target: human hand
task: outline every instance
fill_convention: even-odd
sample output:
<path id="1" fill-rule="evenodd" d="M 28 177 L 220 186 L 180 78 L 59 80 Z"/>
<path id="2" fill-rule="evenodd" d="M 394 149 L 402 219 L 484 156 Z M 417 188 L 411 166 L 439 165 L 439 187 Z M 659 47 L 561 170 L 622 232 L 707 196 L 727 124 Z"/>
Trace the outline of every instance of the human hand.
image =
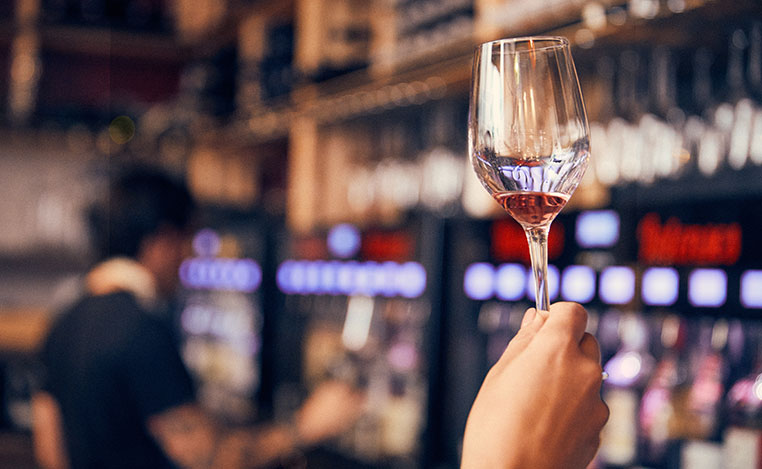
<path id="1" fill-rule="evenodd" d="M 346 384 L 338 381 L 328 381 L 318 386 L 305 402 L 296 415 L 295 423 L 297 433 L 302 444 L 310 445 L 339 435 L 350 428 L 362 414 L 365 399 L 364 395 Z"/>
<path id="2" fill-rule="evenodd" d="M 502 356 L 488 373 L 471 409 L 466 426 L 461 469 L 503 468 L 508 469 L 543 469 L 547 468 L 584 469 L 594 456 L 600 442 L 600 432 L 608 417 L 608 409 L 599 396 L 602 379 L 599 347 L 594 337 L 586 332 L 587 314 L 583 307 L 575 303 L 557 303 L 550 307 L 550 313 L 533 309 L 527 311 L 518 332 L 508 345 Z"/>

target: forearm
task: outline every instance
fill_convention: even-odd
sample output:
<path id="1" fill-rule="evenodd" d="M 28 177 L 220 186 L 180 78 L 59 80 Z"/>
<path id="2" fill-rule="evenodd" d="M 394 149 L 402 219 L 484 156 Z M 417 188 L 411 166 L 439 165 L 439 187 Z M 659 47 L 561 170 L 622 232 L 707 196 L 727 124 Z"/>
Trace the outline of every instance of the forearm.
<path id="1" fill-rule="evenodd" d="M 241 468 L 253 469 L 271 466 L 278 462 L 298 454 L 300 444 L 295 431 L 288 425 L 269 425 L 257 428 L 236 429 L 220 435 L 213 459 L 212 469 Z"/>
<path id="2" fill-rule="evenodd" d="M 68 458 L 66 453 L 60 411 L 58 404 L 50 394 L 43 392 L 39 392 L 34 395 L 32 399 L 33 429 L 33 442 L 35 458 L 39 466 L 44 469 L 69 469 Z"/>
<path id="3" fill-rule="evenodd" d="M 268 466 L 291 455 L 297 450 L 300 440 L 294 427 L 286 425 L 264 425 L 260 427 L 228 428 L 217 424 L 196 405 L 187 405 L 174 408 L 151 418 L 149 422 L 149 429 L 166 453 L 178 467 L 193 469 L 216 469 L 259 468 Z"/>
<path id="4" fill-rule="evenodd" d="M 187 404 L 172 408 L 152 417 L 148 421 L 149 430 L 169 457 L 179 466 L 185 468 L 261 468 L 298 454 L 301 447 L 314 445 L 339 435 L 351 427 L 362 411 L 364 397 L 343 383 L 329 382 L 323 384 L 313 392 L 294 416 L 292 425 L 269 425 L 252 428 L 228 430 L 218 425 L 196 404 Z"/>

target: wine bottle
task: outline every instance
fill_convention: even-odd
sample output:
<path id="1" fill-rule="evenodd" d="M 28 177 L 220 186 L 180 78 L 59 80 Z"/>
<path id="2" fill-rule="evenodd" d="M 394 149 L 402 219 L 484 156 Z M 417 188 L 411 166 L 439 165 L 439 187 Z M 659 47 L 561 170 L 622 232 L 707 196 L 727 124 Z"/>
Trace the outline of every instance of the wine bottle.
<path id="1" fill-rule="evenodd" d="M 728 321 L 721 319 L 712 324 L 702 324 L 699 331 L 698 346 L 695 350 L 691 373 L 692 380 L 685 396 L 685 418 L 681 420 L 680 431 L 684 439 L 680 455 L 681 469 L 706 469 L 722 467 L 722 447 L 718 438 L 721 407 L 724 391 L 724 378 L 727 372 L 726 359 L 724 354 L 728 337 Z"/>
<path id="2" fill-rule="evenodd" d="M 605 364 L 604 369 L 609 374 L 603 389 L 603 398 L 610 410 L 609 421 L 603 430 L 599 455 L 600 461 L 605 468 L 628 468 L 637 461 L 638 435 L 638 409 L 643 387 L 653 367 L 653 358 L 648 351 L 648 331 L 646 323 L 642 317 L 632 312 L 621 317 L 619 326 L 621 345 L 616 354 Z"/>
<path id="3" fill-rule="evenodd" d="M 640 452 L 640 461 L 650 467 L 664 467 L 669 463 L 671 444 L 675 435 L 671 423 L 674 417 L 673 406 L 675 391 L 684 381 L 687 375 L 683 353 L 685 343 L 686 327 L 685 320 L 675 315 L 669 315 L 662 320 L 660 337 L 662 348 L 662 354 L 646 387 L 641 400 L 639 412 L 639 423 L 641 431 Z"/>
<path id="4" fill-rule="evenodd" d="M 762 347 L 762 329 L 757 325 L 747 325 L 747 351 L 752 355 L 756 355 L 752 361 L 753 365 L 748 369 L 747 373 L 733 382 L 726 396 L 727 426 L 724 433 L 723 450 L 725 469 L 762 469 Z"/>

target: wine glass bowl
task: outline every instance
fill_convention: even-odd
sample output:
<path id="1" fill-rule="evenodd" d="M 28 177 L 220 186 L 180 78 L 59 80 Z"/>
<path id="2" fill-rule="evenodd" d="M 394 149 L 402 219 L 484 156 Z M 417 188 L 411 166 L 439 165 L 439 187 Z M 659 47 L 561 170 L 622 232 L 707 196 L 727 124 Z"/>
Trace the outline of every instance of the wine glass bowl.
<path id="1" fill-rule="evenodd" d="M 469 152 L 473 168 L 485 188 L 524 229 L 528 238 L 535 277 L 538 309 L 548 310 L 547 287 L 547 234 L 551 223 L 577 187 L 586 169 L 589 156 L 589 130 L 582 96 L 568 40 L 562 37 L 527 37 L 492 41 L 478 46 L 474 54 L 469 116 Z"/>

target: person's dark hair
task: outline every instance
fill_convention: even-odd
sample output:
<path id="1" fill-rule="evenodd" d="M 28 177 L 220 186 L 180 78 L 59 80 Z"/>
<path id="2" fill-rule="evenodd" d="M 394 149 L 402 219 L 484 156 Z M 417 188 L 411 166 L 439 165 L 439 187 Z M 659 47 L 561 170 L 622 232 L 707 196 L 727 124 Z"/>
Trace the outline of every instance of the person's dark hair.
<path id="1" fill-rule="evenodd" d="M 187 187 L 183 181 L 155 168 L 145 167 L 134 167 L 123 170 L 113 178 L 104 204 L 94 207 L 90 215 L 91 228 L 98 253 L 101 258 L 117 256 L 136 257 L 144 239 L 164 228 L 183 230 L 189 229 L 195 208 L 195 204 Z"/>

